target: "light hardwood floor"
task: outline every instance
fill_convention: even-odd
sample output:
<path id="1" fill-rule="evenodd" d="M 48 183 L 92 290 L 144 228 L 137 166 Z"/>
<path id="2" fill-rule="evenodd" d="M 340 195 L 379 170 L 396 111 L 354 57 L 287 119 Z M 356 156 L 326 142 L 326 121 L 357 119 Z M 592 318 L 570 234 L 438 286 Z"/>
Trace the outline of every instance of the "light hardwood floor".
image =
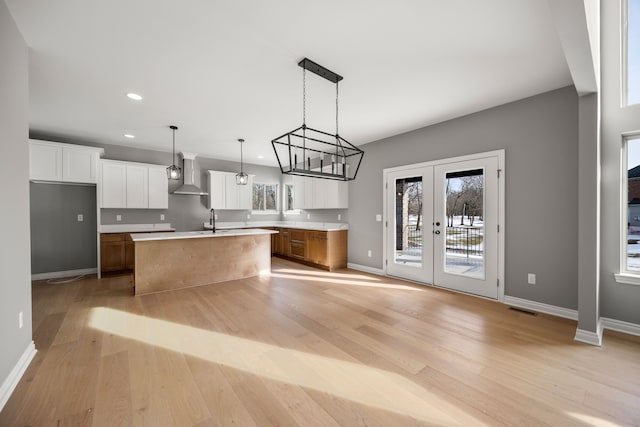
<path id="1" fill-rule="evenodd" d="M 0 426 L 90 426 L 142 425 L 153 426 L 286 426 L 523 425 L 607 425 L 640 425 L 640 338 L 606 332 L 602 349 L 574 342 L 576 322 L 540 314 L 535 317 L 510 310 L 506 306 L 492 301 L 349 270 L 330 273 L 274 258 L 271 275 L 134 298 L 131 275 L 104 279 L 88 278 L 64 285 L 33 284 L 34 339 L 38 353 L 0 415 Z"/>

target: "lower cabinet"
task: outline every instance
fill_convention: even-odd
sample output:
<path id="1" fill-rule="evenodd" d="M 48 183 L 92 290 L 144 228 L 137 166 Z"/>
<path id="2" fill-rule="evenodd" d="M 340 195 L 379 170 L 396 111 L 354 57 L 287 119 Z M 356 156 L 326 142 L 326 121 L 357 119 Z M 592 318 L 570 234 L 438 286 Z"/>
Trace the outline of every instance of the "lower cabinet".
<path id="1" fill-rule="evenodd" d="M 329 270 L 347 267 L 347 230 L 329 231 L 314 231 L 310 230 L 277 228 L 279 233 L 275 239 L 272 239 L 272 252 L 273 254 L 311 265 Z"/>
<path id="2" fill-rule="evenodd" d="M 104 234 L 100 234 L 100 264 L 101 272 L 105 273 L 125 270 L 125 265 L 124 261 L 125 257 L 125 246 L 124 238 L 125 234 L 119 233 L 114 233 Z"/>
<path id="3" fill-rule="evenodd" d="M 101 273 L 128 272 L 133 271 L 135 264 L 135 245 L 131 238 L 131 233 L 100 233 L 100 267 Z"/>

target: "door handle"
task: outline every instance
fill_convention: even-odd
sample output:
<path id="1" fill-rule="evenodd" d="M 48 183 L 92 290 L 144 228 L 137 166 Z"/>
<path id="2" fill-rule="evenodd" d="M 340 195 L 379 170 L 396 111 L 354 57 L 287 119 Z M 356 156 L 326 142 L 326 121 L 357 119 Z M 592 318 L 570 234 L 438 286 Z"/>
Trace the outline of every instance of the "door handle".
<path id="1" fill-rule="evenodd" d="M 441 234 L 440 233 L 440 230 L 435 230 L 433 233 L 437 235 Z"/>

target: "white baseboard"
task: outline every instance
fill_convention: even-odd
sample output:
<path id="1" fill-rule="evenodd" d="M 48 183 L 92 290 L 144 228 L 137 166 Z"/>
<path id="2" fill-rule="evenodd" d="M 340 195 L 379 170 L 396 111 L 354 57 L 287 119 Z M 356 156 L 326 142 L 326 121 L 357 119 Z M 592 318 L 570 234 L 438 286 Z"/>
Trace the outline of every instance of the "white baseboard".
<path id="1" fill-rule="evenodd" d="M 55 278 L 61 278 L 77 276 L 82 275 L 86 275 L 97 274 L 97 268 L 91 268 L 87 269 L 83 269 L 63 271 L 52 272 L 33 274 L 31 276 L 31 281 L 39 280 L 43 280 Z"/>
<path id="2" fill-rule="evenodd" d="M 596 346 L 602 346 L 602 336 L 603 326 L 601 322 L 598 321 L 597 332 L 595 332 L 581 329 L 577 328 L 576 333 L 574 340 L 577 341 Z"/>
<path id="3" fill-rule="evenodd" d="M 365 272 L 373 274 L 378 275 L 384 276 L 385 275 L 383 270 L 381 269 L 366 266 L 352 263 L 347 263 L 347 267 L 351 269 Z"/>
<path id="4" fill-rule="evenodd" d="M 626 333 L 631 335 L 640 336 L 640 325 L 638 324 L 622 321 L 614 319 L 601 317 L 600 319 L 603 329 L 613 330 L 614 331 Z"/>
<path id="5" fill-rule="evenodd" d="M 530 310 L 573 320 L 578 320 L 578 314 L 577 310 L 570 309 L 537 302 L 520 298 L 505 295 L 503 303 L 509 305 Z"/>
<path id="6" fill-rule="evenodd" d="M 21 378 L 35 355 L 37 351 L 33 341 L 31 341 L 16 364 L 0 387 L 0 411 L 3 409 Z"/>

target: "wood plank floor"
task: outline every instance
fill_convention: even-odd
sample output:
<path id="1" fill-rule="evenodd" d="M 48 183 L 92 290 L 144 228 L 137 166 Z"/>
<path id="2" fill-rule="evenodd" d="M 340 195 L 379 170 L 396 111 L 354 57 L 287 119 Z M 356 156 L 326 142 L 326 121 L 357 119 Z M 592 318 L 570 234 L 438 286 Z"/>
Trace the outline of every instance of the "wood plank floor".
<path id="1" fill-rule="evenodd" d="M 540 425 L 561 426 L 584 425 L 621 426 L 640 425 L 640 338 L 606 332 L 602 349 L 574 342 L 576 322 L 541 314 L 533 316 L 509 310 L 507 306 L 492 301 L 349 270 L 330 273 L 274 258 L 271 275 L 134 298 L 131 277 L 87 278 L 69 284 L 51 285 L 39 281 L 33 284 L 33 331 L 38 353 L 0 415 L 0 426 L 227 426 L 287 426 Z"/>

